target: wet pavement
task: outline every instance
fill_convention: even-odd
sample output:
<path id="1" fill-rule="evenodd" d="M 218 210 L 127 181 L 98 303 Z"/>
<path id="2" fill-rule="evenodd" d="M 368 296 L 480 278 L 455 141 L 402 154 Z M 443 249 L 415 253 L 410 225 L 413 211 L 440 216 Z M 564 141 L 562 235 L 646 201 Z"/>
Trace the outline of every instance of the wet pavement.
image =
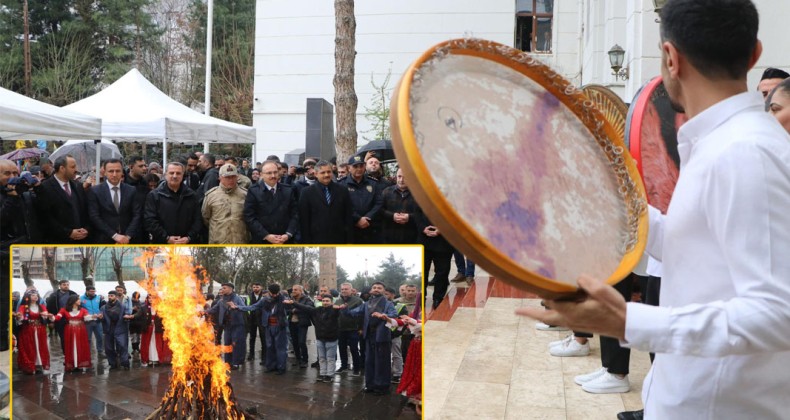
<path id="1" fill-rule="evenodd" d="M 131 370 L 109 370 L 107 361 L 93 356 L 93 369 L 83 373 L 63 373 L 63 358 L 57 338 L 50 338 L 49 342 L 52 353 L 50 374 L 26 375 L 15 368 L 12 375 L 13 415 L 14 419 L 144 419 L 158 406 L 169 385 L 170 366 L 142 367 L 138 358 L 133 358 Z M 412 405 L 407 405 L 406 397 L 394 394 L 394 384 L 390 395 L 374 396 L 363 392 L 364 378 L 351 376 L 346 372 L 335 376 L 332 383 L 316 382 L 318 370 L 314 368 L 301 369 L 290 366 L 293 359 L 289 359 L 288 372 L 281 376 L 265 373 L 257 358 L 245 363 L 240 370 L 231 372 L 231 382 L 238 404 L 247 411 L 268 419 L 392 419 L 406 420 L 419 419 Z"/>

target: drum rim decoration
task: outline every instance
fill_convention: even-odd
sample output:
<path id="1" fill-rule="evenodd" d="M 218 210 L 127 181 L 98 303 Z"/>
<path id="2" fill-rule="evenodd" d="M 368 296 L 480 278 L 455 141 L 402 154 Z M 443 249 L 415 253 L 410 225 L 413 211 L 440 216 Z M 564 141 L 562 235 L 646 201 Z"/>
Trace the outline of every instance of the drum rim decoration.
<path id="1" fill-rule="evenodd" d="M 423 211 L 453 245 L 495 277 L 519 288 L 538 293 L 546 297 L 565 297 L 578 292 L 577 287 L 532 272 L 497 249 L 456 212 L 436 183 L 420 154 L 418 142 L 422 141 L 421 133 L 415 133 L 412 117 L 411 88 L 421 83 L 420 68 L 434 60 L 440 60 L 450 54 L 468 55 L 490 60 L 510 68 L 537 83 L 556 97 L 581 121 L 611 161 L 621 155 L 619 164 L 624 171 L 613 173 L 628 184 L 622 187 L 621 195 L 630 193 L 631 199 L 622 198 L 628 217 L 631 246 L 624 253 L 617 268 L 605 281 L 612 285 L 627 276 L 640 260 L 646 244 L 647 226 L 647 204 L 644 187 L 634 162 L 621 139 L 617 139 L 615 128 L 605 119 L 592 100 L 578 88 L 528 53 L 491 41 L 465 38 L 446 41 L 431 48 L 410 65 L 394 90 L 391 105 L 391 129 L 394 149 L 411 191 Z M 607 147 L 601 145 L 605 139 Z"/>
<path id="2" fill-rule="evenodd" d="M 612 106 L 619 114 L 618 116 L 621 121 L 616 121 L 601 109 L 602 113 L 609 123 L 613 125 L 618 130 L 618 134 L 622 131 L 622 139 L 618 136 L 618 140 L 625 144 L 625 140 L 627 127 L 627 116 L 629 108 L 623 100 L 615 93 L 610 89 L 602 85 L 596 84 L 588 84 L 581 87 L 582 91 L 591 99 L 597 102 L 601 106 L 605 105 L 600 101 L 596 101 L 596 99 L 591 93 L 602 96 L 605 100 L 607 104 Z"/>

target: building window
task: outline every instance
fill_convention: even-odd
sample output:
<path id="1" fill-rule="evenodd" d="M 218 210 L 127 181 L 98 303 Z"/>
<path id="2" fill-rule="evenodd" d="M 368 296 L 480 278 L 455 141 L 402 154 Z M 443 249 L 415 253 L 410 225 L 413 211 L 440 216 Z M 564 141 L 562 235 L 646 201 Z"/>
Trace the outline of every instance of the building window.
<path id="1" fill-rule="evenodd" d="M 554 0 L 516 0 L 516 9 L 515 47 L 524 51 L 540 53 L 551 53 L 552 49 L 552 34 L 553 6 Z"/>

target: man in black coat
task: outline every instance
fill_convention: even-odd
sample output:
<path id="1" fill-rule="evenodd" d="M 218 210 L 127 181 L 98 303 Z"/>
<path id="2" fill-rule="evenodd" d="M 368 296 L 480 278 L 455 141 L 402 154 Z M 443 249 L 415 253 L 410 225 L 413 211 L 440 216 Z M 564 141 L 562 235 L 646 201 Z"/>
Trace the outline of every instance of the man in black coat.
<path id="1" fill-rule="evenodd" d="M 74 181 L 77 174 L 77 167 L 76 160 L 70 155 L 57 157 L 54 163 L 55 172 L 53 176 L 42 182 L 37 194 L 37 207 L 43 235 L 43 242 L 52 244 L 71 243 L 88 243 L 89 223 L 85 194 L 82 185 Z"/>
<path id="2" fill-rule="evenodd" d="M 251 236 L 251 244 L 280 244 L 291 243 L 293 238 L 298 233 L 298 203 L 296 193 L 293 187 L 277 182 L 279 177 L 277 161 L 265 161 L 262 167 L 261 182 L 253 184 L 248 191 L 244 206 L 244 219 Z"/>
<path id="3" fill-rule="evenodd" d="M 382 193 L 382 238 L 384 243 L 389 244 L 416 244 L 418 239 L 418 233 L 416 225 L 415 218 L 419 208 L 404 179 L 402 169 L 398 169 L 396 177 L 397 184 L 386 188 Z"/>
<path id="4" fill-rule="evenodd" d="M 375 180 L 365 175 L 365 163 L 360 156 L 352 156 L 348 163 L 350 167 L 348 176 L 341 183 L 348 188 L 350 195 L 353 209 L 352 214 L 351 243 L 358 244 L 372 244 L 381 242 L 379 236 L 380 220 L 379 216 L 382 206 L 382 198 L 380 184 Z"/>
<path id="5" fill-rule="evenodd" d="M 318 182 L 304 189 L 299 198 L 299 216 L 301 228 L 300 230 L 302 242 L 308 244 L 342 244 L 349 243 L 350 237 L 349 231 L 352 225 L 352 209 L 349 191 L 345 186 L 333 182 L 332 166 L 329 162 L 321 160 L 315 167 Z"/>
<path id="6" fill-rule="evenodd" d="M 88 211 L 92 227 L 93 242 L 101 244 L 129 244 L 133 238 L 139 237 L 142 220 L 142 209 L 136 198 L 136 188 L 123 182 L 123 166 L 121 160 L 112 158 L 104 162 L 104 172 L 106 181 L 91 188 L 87 193 Z"/>
<path id="7" fill-rule="evenodd" d="M 453 251 L 453 247 L 446 240 L 437 227 L 433 226 L 423 213 L 419 211 L 416 218 L 416 222 L 419 234 L 419 243 L 424 245 L 423 272 L 427 276 L 430 271 L 431 262 L 433 263 L 435 273 L 431 283 L 434 285 L 433 300 L 433 308 L 436 309 L 444 298 L 449 286 L 449 275 Z M 426 281 L 423 292 L 423 297 L 427 296 L 427 287 L 430 283 Z"/>
<path id="8" fill-rule="evenodd" d="M 150 192 L 147 198 L 144 213 L 144 220 L 146 229 L 152 236 L 152 243 L 161 244 L 184 244 L 197 242 L 202 228 L 201 211 L 198 195 L 182 183 L 185 170 L 184 165 L 178 162 L 172 162 L 167 165 L 165 176 L 166 182 Z"/>
<path id="9" fill-rule="evenodd" d="M 214 155 L 207 153 L 200 155 L 198 162 L 198 168 L 201 178 L 201 184 L 197 191 L 201 202 L 206 192 L 219 185 L 219 173 L 218 168 L 215 167 L 216 159 Z"/>
<path id="10" fill-rule="evenodd" d="M 59 289 L 51 294 L 46 300 L 47 311 L 52 314 L 57 314 L 61 308 L 65 308 L 69 297 L 73 295 L 79 295 L 75 292 L 70 290 L 70 284 L 68 280 L 59 280 Z M 54 328 L 59 337 L 62 351 L 65 355 L 65 341 L 64 337 L 65 327 L 67 321 L 65 317 L 54 322 Z"/>

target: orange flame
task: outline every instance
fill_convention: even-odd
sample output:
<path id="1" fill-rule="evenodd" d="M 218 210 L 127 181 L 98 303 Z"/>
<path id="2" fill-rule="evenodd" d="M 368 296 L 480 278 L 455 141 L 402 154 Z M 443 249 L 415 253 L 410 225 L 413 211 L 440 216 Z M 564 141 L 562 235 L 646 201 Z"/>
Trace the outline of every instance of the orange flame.
<path id="1" fill-rule="evenodd" d="M 179 396 L 181 400 L 196 402 L 207 397 L 211 401 L 224 401 L 228 418 L 232 418 L 231 411 L 232 404 L 231 389 L 228 383 L 228 366 L 221 358 L 220 354 L 232 351 L 231 346 L 214 345 L 214 330 L 212 325 L 201 318 L 198 312 L 203 309 L 206 302 L 201 290 L 201 285 L 210 281 L 203 270 L 202 283 L 195 274 L 203 269 L 194 265 L 191 256 L 183 254 L 183 248 L 169 247 L 147 252 L 137 261 L 149 275 L 149 279 L 140 283 L 151 297 L 152 305 L 162 320 L 164 327 L 164 336 L 172 352 L 172 373 L 169 390 L 162 401 L 176 397 L 175 392 L 187 394 Z"/>

